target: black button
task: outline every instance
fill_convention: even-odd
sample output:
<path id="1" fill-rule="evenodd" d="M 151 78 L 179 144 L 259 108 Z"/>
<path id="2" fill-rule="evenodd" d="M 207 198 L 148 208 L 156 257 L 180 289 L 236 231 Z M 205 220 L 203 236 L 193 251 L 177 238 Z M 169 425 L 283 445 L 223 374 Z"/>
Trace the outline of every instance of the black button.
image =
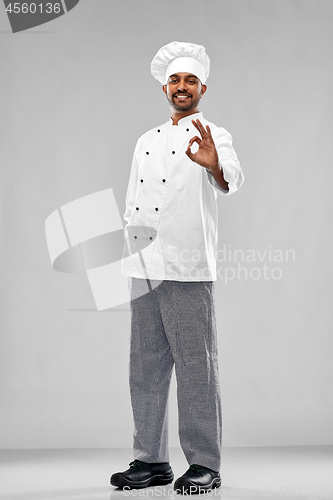
<path id="1" fill-rule="evenodd" d="M 172 151 L 172 154 L 175 154 L 175 151 Z"/>
<path id="2" fill-rule="evenodd" d="M 143 181 L 143 179 L 140 179 L 141 184 Z"/>
<path id="3" fill-rule="evenodd" d="M 151 236 L 148 238 L 151 240 L 154 238 Z"/>
<path id="4" fill-rule="evenodd" d="M 187 127 L 186 131 L 189 132 L 189 129 Z"/>
<path id="5" fill-rule="evenodd" d="M 136 207 L 136 210 L 139 210 L 139 207 Z"/>
<path id="6" fill-rule="evenodd" d="M 134 236 L 134 239 L 137 239 L 137 236 Z"/>
<path id="7" fill-rule="evenodd" d="M 161 180 L 164 182 L 166 182 L 166 180 L 164 179 Z"/>
<path id="8" fill-rule="evenodd" d="M 149 152 L 147 150 L 146 154 L 149 155 Z"/>
<path id="9" fill-rule="evenodd" d="M 158 129 L 157 132 L 160 132 L 160 129 Z"/>
<path id="10" fill-rule="evenodd" d="M 155 211 L 158 211 L 158 208 L 156 206 Z"/>

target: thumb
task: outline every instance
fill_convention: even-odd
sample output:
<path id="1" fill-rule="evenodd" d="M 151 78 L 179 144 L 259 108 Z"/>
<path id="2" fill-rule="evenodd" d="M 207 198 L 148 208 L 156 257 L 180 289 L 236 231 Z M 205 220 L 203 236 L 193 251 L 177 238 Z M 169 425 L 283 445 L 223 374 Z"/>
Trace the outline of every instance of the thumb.
<path id="1" fill-rule="evenodd" d="M 191 148 L 190 144 L 189 144 L 187 149 L 185 153 L 194 163 L 195 161 L 195 153 L 194 155 L 191 151 Z"/>

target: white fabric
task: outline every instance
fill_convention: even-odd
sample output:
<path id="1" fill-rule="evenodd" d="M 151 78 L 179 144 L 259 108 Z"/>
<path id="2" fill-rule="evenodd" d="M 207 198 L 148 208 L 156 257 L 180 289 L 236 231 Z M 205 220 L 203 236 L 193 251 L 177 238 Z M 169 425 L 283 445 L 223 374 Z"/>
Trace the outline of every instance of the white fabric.
<path id="1" fill-rule="evenodd" d="M 233 147 L 231 135 L 223 128 L 218 127 L 204 119 L 201 112 L 180 119 L 177 125 L 173 125 L 171 119 L 166 123 L 149 131 L 139 138 L 134 153 L 126 199 L 126 211 L 124 217 L 129 227 L 147 226 L 157 231 L 157 238 L 142 252 L 146 269 L 145 273 L 136 254 L 122 261 L 122 273 L 128 276 L 163 280 L 190 281 L 216 281 L 216 262 L 218 217 L 217 208 L 217 194 L 230 195 L 240 187 L 244 179 L 243 174 Z M 190 120 L 198 118 L 204 126 L 209 124 L 219 157 L 219 161 L 223 168 L 224 178 L 229 184 L 229 191 L 225 192 L 216 183 L 212 175 L 204 168 L 190 160 L 185 153 L 190 138 L 198 134 Z"/>
<path id="2" fill-rule="evenodd" d="M 188 72 L 196 74 L 203 84 L 205 83 L 209 75 L 210 69 L 210 60 L 205 51 L 205 47 L 197 44 L 185 42 L 180 42 L 174 41 L 160 48 L 154 57 L 151 63 L 151 72 L 154 77 L 164 85 L 167 83 L 167 77 L 171 75 L 166 75 L 168 67 L 173 60 L 177 58 L 190 58 L 200 63 L 204 70 L 204 75 L 200 69 L 201 77 L 192 70 Z M 179 66 L 177 71 L 187 72 L 187 70 Z M 196 65 L 196 69 L 200 68 Z"/>
<path id="3" fill-rule="evenodd" d="M 168 66 L 166 72 L 165 79 L 166 83 L 170 75 L 175 74 L 179 72 L 191 73 L 199 78 L 202 84 L 205 84 L 206 80 L 205 71 L 204 66 L 200 62 L 195 59 L 188 57 L 179 57 L 172 60 Z"/>

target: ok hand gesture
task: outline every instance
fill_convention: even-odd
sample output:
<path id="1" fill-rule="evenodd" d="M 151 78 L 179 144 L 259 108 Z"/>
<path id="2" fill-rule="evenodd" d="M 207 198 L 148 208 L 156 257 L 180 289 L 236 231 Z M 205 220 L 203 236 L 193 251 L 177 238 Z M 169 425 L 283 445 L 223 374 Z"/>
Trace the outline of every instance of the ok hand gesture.
<path id="1" fill-rule="evenodd" d="M 211 171 L 219 170 L 219 163 L 218 156 L 213 139 L 211 133 L 210 128 L 207 124 L 206 130 L 198 118 L 197 120 L 192 120 L 193 125 L 198 131 L 201 134 L 201 138 L 197 136 L 190 139 L 187 150 L 186 151 L 186 155 L 194 162 L 207 169 Z M 191 151 L 191 147 L 195 141 L 198 144 L 199 148 L 197 152 L 193 154 Z"/>

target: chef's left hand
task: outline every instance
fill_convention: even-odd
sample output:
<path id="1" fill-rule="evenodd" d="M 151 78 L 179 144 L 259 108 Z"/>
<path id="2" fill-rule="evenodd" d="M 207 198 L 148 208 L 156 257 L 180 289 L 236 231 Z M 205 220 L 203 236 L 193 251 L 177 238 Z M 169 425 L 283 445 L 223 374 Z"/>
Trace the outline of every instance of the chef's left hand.
<path id="1" fill-rule="evenodd" d="M 207 124 L 206 130 L 198 118 L 197 120 L 192 120 L 193 126 L 201 133 L 201 138 L 197 136 L 190 139 L 187 150 L 186 151 L 186 155 L 194 162 L 207 169 L 211 171 L 219 170 L 219 163 L 217 151 L 211 134 L 210 128 Z M 197 142 L 199 148 L 197 152 L 193 154 L 191 151 L 191 147 L 194 142 Z"/>

